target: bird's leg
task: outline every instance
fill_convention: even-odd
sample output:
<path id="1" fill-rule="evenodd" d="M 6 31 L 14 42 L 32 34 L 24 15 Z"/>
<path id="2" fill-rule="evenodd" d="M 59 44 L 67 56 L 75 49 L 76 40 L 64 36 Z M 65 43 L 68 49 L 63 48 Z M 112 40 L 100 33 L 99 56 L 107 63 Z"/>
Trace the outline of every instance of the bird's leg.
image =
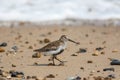
<path id="1" fill-rule="evenodd" d="M 55 56 L 53 55 L 52 57 L 53 65 L 55 65 L 54 58 L 55 60 Z"/>
<path id="2" fill-rule="evenodd" d="M 64 62 L 62 61 L 61 60 L 56 57 L 58 56 L 55 56 L 55 59 L 62 63 Z"/>

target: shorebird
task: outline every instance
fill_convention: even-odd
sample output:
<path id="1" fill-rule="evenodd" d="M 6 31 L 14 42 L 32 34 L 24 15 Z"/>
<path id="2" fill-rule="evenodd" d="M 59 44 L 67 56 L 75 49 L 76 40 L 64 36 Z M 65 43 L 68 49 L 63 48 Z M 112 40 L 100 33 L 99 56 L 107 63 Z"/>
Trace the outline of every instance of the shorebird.
<path id="1" fill-rule="evenodd" d="M 53 60 L 53 65 L 55 65 L 54 59 L 58 60 L 60 63 L 60 64 L 64 62 L 62 61 L 61 60 L 57 58 L 57 55 L 61 54 L 64 50 L 66 48 L 67 42 L 68 41 L 72 42 L 76 44 L 79 44 L 79 42 L 76 42 L 66 37 L 66 35 L 62 35 L 59 40 L 58 40 L 51 42 L 45 46 L 39 49 L 36 49 L 33 51 L 41 53 L 46 56 L 47 55 L 51 56 L 52 62 Z"/>

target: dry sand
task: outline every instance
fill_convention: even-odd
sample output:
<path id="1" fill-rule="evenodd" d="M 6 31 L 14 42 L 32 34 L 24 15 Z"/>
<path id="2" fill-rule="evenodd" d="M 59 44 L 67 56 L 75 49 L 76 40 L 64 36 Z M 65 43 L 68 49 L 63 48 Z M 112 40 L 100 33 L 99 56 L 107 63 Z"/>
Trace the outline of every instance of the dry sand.
<path id="1" fill-rule="evenodd" d="M 64 80 L 69 77 L 75 76 L 79 76 L 82 78 L 87 77 L 91 78 L 88 80 L 95 80 L 91 77 L 97 76 L 101 76 L 106 77 L 110 74 L 115 74 L 115 79 L 112 80 L 120 80 L 120 66 L 118 65 L 110 65 L 110 60 L 107 58 L 111 58 L 120 59 L 120 27 L 106 27 L 78 26 L 66 26 L 62 27 L 62 26 L 47 26 L 41 27 L 43 26 L 40 27 L 0 27 L 0 43 L 5 42 L 7 42 L 8 46 L 4 47 L 1 48 L 5 49 L 5 52 L 0 52 L 0 61 L 1 59 L 0 65 L 0 69 L 6 71 L 13 70 L 20 71 L 24 72 L 25 76 L 31 76 L 44 77 L 50 74 L 54 74 L 55 78 L 48 78 L 45 80 Z M 32 58 L 33 53 L 34 54 L 33 50 L 44 46 L 48 43 L 40 43 L 40 41 L 42 41 L 46 38 L 52 41 L 59 39 L 62 34 L 63 36 L 63 34 L 67 35 L 69 38 L 74 40 L 80 42 L 80 45 L 76 45 L 72 43 L 68 42 L 68 44 L 66 50 L 61 54 L 58 57 L 64 61 L 66 61 L 64 66 L 48 66 L 47 64 L 51 63 L 52 62 L 47 60 L 51 57 L 49 56 L 43 56 L 42 54 L 41 58 Z M 19 49 L 16 55 L 12 54 L 6 55 L 6 53 L 11 47 L 16 45 Z M 103 47 L 104 49 L 100 51 L 99 50 L 97 56 L 93 56 L 92 54 L 96 52 L 95 49 L 99 47 Z M 81 48 L 86 48 L 88 52 L 82 53 L 75 53 L 80 50 L 78 49 Z M 103 71 L 104 68 L 111 68 L 112 66 L 115 70 L 114 72 L 112 71 Z M 78 56 L 71 56 L 72 54 L 76 54 Z M 89 60 L 93 62 L 91 63 L 87 63 Z M 12 67 L 12 64 L 16 65 L 16 67 Z M 29 46 L 32 46 L 32 49 L 29 49 Z M 83 67 L 85 69 L 84 70 L 79 68 Z M 104 54 L 99 53 L 104 51 Z M 57 65 L 59 62 L 55 61 Z M 38 63 L 35 66 L 34 63 Z M 114 52 L 112 51 L 117 50 Z M 30 79 L 33 80 L 35 79 Z"/>

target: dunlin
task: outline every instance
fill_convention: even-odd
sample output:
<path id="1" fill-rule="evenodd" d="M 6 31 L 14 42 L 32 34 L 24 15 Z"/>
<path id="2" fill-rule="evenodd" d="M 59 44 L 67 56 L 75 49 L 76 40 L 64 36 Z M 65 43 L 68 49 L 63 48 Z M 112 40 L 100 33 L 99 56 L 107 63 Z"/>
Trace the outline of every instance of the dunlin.
<path id="1" fill-rule="evenodd" d="M 58 60 L 61 64 L 62 63 L 64 62 L 62 61 L 61 60 L 57 58 L 57 55 L 61 54 L 64 50 L 66 48 L 67 42 L 68 41 L 72 42 L 76 44 L 79 44 L 79 42 L 76 42 L 66 37 L 66 35 L 62 35 L 59 40 L 58 40 L 51 42 L 45 46 L 39 49 L 36 49 L 33 51 L 38 52 L 39 52 L 43 54 L 44 55 L 48 55 L 52 57 L 53 65 L 55 65 L 54 59 Z"/>

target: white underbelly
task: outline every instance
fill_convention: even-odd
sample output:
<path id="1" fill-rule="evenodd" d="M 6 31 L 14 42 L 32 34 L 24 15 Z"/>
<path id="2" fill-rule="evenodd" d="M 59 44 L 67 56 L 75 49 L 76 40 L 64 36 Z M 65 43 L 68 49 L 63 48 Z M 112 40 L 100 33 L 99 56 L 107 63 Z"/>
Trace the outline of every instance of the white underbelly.
<path id="1" fill-rule="evenodd" d="M 61 50 L 65 49 L 65 44 L 64 46 L 60 46 L 58 49 L 46 52 L 43 52 L 43 55 L 50 56 L 48 55 L 59 54 L 57 53 L 61 52 Z"/>

